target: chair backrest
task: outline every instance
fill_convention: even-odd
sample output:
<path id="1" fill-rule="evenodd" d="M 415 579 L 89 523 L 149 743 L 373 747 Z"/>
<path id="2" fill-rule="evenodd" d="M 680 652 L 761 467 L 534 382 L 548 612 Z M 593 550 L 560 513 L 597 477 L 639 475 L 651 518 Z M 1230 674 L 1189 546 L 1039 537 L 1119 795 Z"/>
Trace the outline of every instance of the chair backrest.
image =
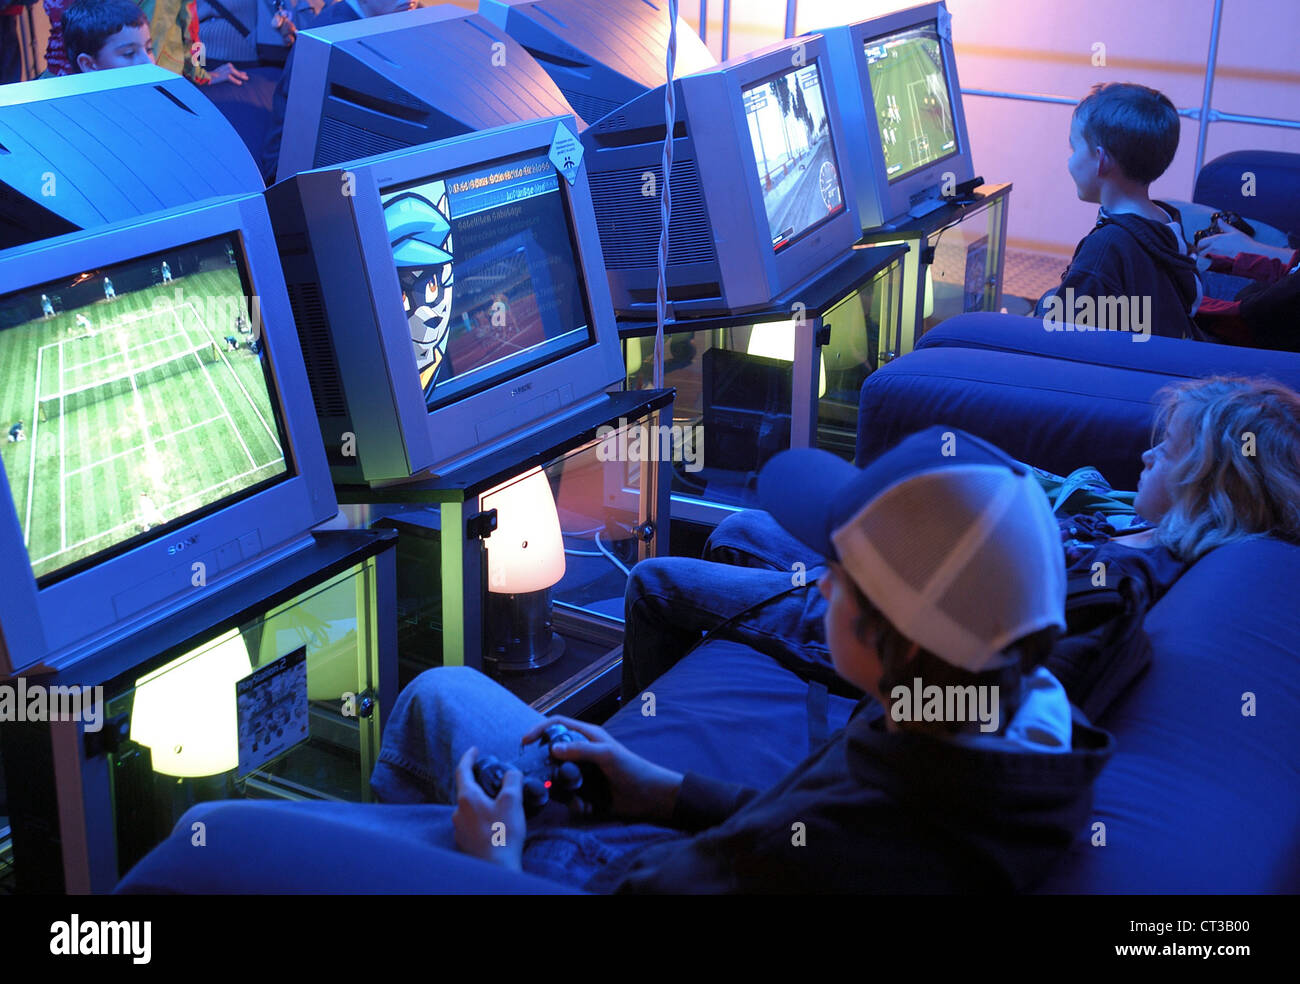
<path id="1" fill-rule="evenodd" d="M 1242 150 L 1225 154 L 1205 164 L 1198 175 L 1193 196 L 1195 202 L 1237 212 L 1249 219 L 1257 219 L 1294 234 L 1300 233 L 1300 154 L 1275 151 Z"/>

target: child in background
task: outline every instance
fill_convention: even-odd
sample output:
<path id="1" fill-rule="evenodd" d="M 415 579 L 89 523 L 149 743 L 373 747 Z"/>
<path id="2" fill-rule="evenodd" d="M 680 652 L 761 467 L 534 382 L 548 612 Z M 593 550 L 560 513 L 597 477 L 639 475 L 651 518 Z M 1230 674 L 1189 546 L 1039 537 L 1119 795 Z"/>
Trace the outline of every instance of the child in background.
<path id="1" fill-rule="evenodd" d="M 129 0 L 78 0 L 62 16 L 63 47 L 70 73 L 80 73 L 154 63 L 152 39 L 148 19 L 142 10 Z M 105 292 L 108 297 L 110 289 L 106 278 Z"/>
<path id="2" fill-rule="evenodd" d="M 1038 313 L 1041 317 L 1056 295 L 1065 301 L 1064 320 L 1074 321 L 1066 290 L 1072 290 L 1074 298 L 1149 298 L 1151 335 L 1204 337 L 1192 320 L 1203 294 L 1182 233 L 1178 210 L 1149 197 L 1149 185 L 1167 169 L 1178 149 L 1179 115 L 1167 97 L 1154 89 L 1131 83 L 1109 83 L 1096 86 L 1074 111 L 1070 134 L 1071 155 L 1066 165 L 1081 200 L 1101 205 L 1097 226 L 1078 245 L 1059 286 L 1039 300 Z M 1091 327 L 1114 329 L 1116 325 L 1098 324 Z"/>
<path id="3" fill-rule="evenodd" d="M 198 42 L 198 20 L 193 0 L 145 0 L 139 5 L 126 0 L 45 0 L 45 8 L 52 27 L 46 53 L 47 69 L 51 75 L 63 75 L 99 69 L 157 62 L 201 85 L 225 82 L 241 84 L 248 76 L 230 63 L 208 72 L 203 65 L 202 49 L 192 49 Z M 94 55 L 108 46 L 109 35 L 100 33 L 114 22 L 120 30 L 142 26 L 147 35 L 143 42 L 129 51 L 121 50 L 104 65 Z M 74 8 L 80 8 L 71 20 L 78 37 L 77 51 L 73 51 L 67 35 L 69 16 Z M 153 40 L 156 26 L 159 37 L 159 56 L 155 58 Z M 90 54 L 89 67 L 77 59 L 79 54 Z M 86 49 L 97 40 L 100 46 L 91 52 Z M 114 48 L 123 47 L 119 40 Z"/>

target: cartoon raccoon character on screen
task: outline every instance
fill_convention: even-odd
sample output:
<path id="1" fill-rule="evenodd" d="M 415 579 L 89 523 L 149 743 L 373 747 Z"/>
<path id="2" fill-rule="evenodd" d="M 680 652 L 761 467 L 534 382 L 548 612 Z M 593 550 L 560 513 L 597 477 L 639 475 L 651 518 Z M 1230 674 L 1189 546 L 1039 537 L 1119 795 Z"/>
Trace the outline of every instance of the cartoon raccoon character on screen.
<path id="1" fill-rule="evenodd" d="M 445 182 L 433 182 L 415 191 L 400 192 L 384 202 L 384 214 L 409 324 L 422 386 L 426 398 L 431 395 L 438 382 L 454 375 L 447 351 L 451 320 L 452 292 L 452 241 Z"/>

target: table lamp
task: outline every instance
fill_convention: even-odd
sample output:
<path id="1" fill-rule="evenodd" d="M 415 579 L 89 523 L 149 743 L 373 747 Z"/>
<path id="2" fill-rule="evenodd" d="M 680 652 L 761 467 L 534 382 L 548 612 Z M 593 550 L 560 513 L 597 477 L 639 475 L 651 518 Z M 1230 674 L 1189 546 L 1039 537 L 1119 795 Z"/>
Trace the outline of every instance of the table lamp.
<path id="1" fill-rule="evenodd" d="M 800 322 L 795 320 L 787 323 L 783 322 L 754 325 L 749 338 L 747 354 L 776 359 L 794 363 L 795 334 Z M 825 359 L 821 346 L 817 347 L 820 365 L 818 398 L 824 397 L 827 389 L 827 379 Z"/>
<path id="2" fill-rule="evenodd" d="M 515 672 L 541 668 L 558 660 L 564 651 L 563 639 L 553 633 L 551 623 L 551 589 L 563 576 L 566 570 L 562 536 L 556 504 L 547 476 L 540 467 L 536 467 L 480 496 L 480 509 L 497 511 L 497 527 L 486 540 L 488 569 L 487 642 L 484 663 L 498 672 Z"/>
<path id="3" fill-rule="evenodd" d="M 238 724 L 235 683 L 252 671 L 247 646 L 238 629 L 231 629 L 200 649 L 184 656 L 137 680 L 130 724 L 130 739 L 151 749 L 153 770 L 158 773 L 181 778 L 197 778 L 222 774 L 238 767 Z"/>

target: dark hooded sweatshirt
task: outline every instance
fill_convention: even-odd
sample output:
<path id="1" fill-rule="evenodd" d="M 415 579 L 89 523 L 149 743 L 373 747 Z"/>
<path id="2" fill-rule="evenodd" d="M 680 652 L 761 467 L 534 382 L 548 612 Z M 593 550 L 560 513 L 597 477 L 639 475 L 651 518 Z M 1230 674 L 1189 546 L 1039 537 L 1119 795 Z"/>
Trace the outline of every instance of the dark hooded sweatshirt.
<path id="1" fill-rule="evenodd" d="M 1073 289 L 1073 297 L 1150 297 L 1150 334 L 1171 337 L 1205 338 L 1191 318 L 1200 292 L 1195 262 L 1183 253 L 1179 239 L 1167 225 L 1130 213 L 1109 214 L 1102 212 L 1092 232 L 1079 242 L 1059 287 L 1040 300 L 1038 312 L 1041 317 L 1052 292 L 1066 299 L 1066 288 Z M 1178 210 L 1164 203 L 1156 202 L 1175 221 L 1180 221 Z"/>
<path id="2" fill-rule="evenodd" d="M 702 834 L 637 851 L 616 885 L 587 887 L 625 892 L 686 893 L 983 893 L 1023 891 L 1037 883 L 1056 863 L 1091 818 L 1092 783 L 1113 750 L 1113 739 L 1074 712 L 1072 750 L 1053 754 L 1027 752 L 1008 743 L 999 748 L 884 730 L 878 707 L 869 698 L 858 705 L 847 726 L 776 785 L 763 793 L 688 773 L 679 794 L 673 825 Z"/>

